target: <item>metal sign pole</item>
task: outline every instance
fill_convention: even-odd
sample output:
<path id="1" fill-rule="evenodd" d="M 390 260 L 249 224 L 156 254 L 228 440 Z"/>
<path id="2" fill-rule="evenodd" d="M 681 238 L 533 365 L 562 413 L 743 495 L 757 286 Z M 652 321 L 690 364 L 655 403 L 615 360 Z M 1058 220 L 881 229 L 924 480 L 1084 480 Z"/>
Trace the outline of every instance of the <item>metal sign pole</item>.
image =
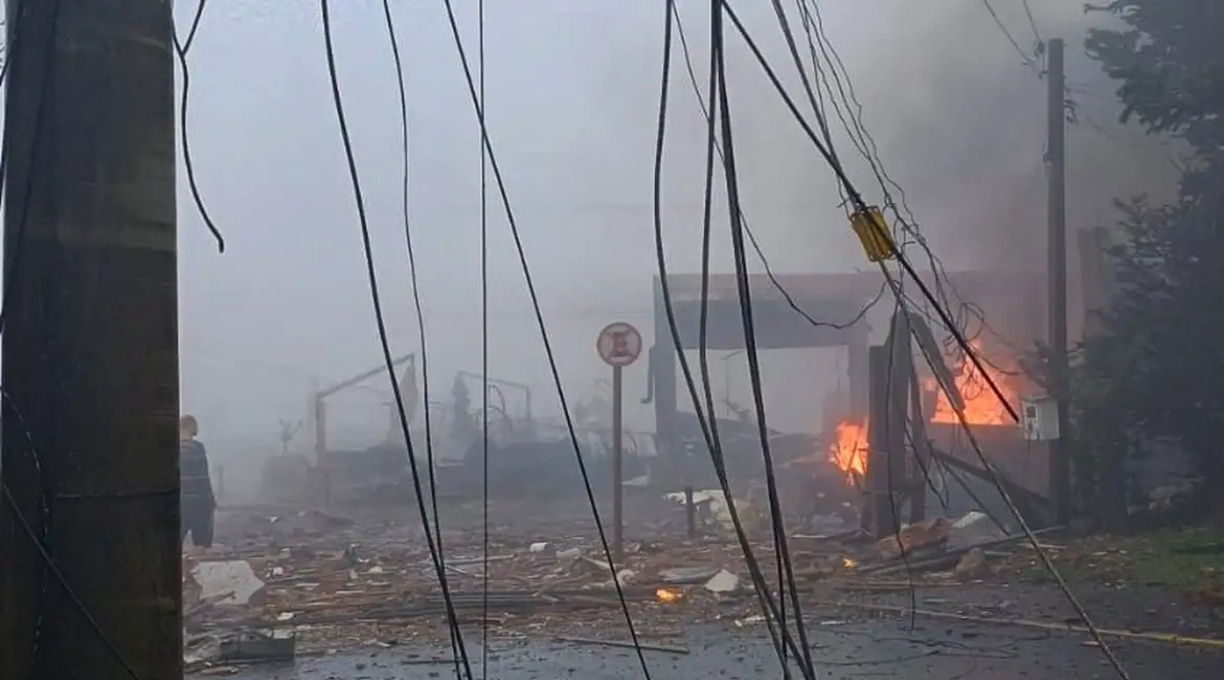
<path id="1" fill-rule="evenodd" d="M 613 560 L 620 563 L 623 559 L 623 486 L 623 398 L 622 369 L 637 360 L 642 348 L 641 334 L 631 325 L 620 321 L 608 325 L 597 336 L 596 349 L 602 360 L 612 368 L 612 452 L 611 456 L 613 493 Z"/>
<path id="2" fill-rule="evenodd" d="M 613 512 L 614 535 L 613 544 L 615 560 L 619 563 L 623 561 L 623 494 L 624 490 L 623 479 L 623 409 L 622 366 L 612 366 L 612 454 Z"/>

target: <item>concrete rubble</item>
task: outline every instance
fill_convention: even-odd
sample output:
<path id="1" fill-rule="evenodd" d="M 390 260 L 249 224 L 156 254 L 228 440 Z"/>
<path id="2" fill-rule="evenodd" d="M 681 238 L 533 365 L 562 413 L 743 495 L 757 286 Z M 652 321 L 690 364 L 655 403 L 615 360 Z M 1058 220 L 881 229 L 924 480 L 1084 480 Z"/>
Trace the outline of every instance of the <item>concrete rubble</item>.
<path id="1" fill-rule="evenodd" d="M 739 584 L 739 577 L 723 568 L 707 581 L 703 587 L 707 590 L 718 595 L 726 594 L 735 592 L 738 588 Z"/>
<path id="2" fill-rule="evenodd" d="M 209 601 L 218 607 L 247 605 L 263 591 L 266 583 L 255 574 L 250 564 L 242 560 L 227 560 L 223 561 L 206 561 L 195 564 L 191 570 L 191 578 L 200 587 L 199 595 L 200 601 Z"/>

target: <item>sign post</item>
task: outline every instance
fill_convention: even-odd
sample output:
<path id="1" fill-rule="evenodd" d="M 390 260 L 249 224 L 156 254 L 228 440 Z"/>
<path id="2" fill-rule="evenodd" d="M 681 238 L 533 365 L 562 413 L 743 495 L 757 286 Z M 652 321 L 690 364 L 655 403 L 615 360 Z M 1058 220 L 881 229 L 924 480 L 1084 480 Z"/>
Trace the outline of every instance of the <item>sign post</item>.
<path id="1" fill-rule="evenodd" d="M 637 329 L 628 323 L 616 322 L 605 327 L 598 336 L 596 345 L 597 351 L 602 360 L 612 367 L 612 466 L 613 500 L 613 552 L 615 560 L 620 563 L 623 559 L 623 400 L 622 369 L 636 361 L 642 350 L 642 338 Z"/>

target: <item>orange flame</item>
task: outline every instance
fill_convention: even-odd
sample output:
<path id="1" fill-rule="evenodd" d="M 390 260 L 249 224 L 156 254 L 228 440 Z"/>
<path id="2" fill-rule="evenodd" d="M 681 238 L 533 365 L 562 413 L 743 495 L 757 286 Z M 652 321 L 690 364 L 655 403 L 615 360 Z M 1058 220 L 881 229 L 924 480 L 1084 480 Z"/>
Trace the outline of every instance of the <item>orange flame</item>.
<path id="1" fill-rule="evenodd" d="M 964 417 L 969 424 L 982 425 L 1009 425 L 1014 424 L 1007 410 L 969 359 L 962 357 L 960 364 L 952 369 L 955 384 L 965 404 Z M 926 381 L 927 387 L 938 392 L 936 406 L 932 422 L 938 423 L 959 424 L 960 420 L 944 392 L 933 378 Z M 983 360 L 982 364 L 986 373 L 1010 403 L 1016 403 L 1018 397 L 1014 378 Z M 981 357 L 980 341 L 969 342 L 974 353 Z"/>
<path id="2" fill-rule="evenodd" d="M 660 602 L 669 603 L 677 602 L 681 599 L 682 595 L 679 591 L 672 590 L 665 588 L 660 588 L 656 590 L 656 597 Z"/>
<path id="3" fill-rule="evenodd" d="M 1012 420 L 1007 410 L 970 360 L 963 358 L 957 365 L 951 368 L 955 384 L 965 404 L 964 416 L 968 423 L 974 425 L 1013 425 Z M 861 421 L 843 420 L 837 423 L 827 458 L 853 483 L 866 475 L 868 460 L 868 421 L 864 417 Z M 937 392 L 934 414 L 930 422 L 959 425 L 960 421 L 947 396 L 933 377 L 924 381 L 927 390 Z M 983 359 L 982 363 L 986 373 L 1011 405 L 1017 404 L 1019 394 L 1017 378 L 1005 371 L 995 367 Z M 982 357 L 980 341 L 974 340 L 969 343 L 975 354 Z"/>
<path id="4" fill-rule="evenodd" d="M 834 441 L 830 444 L 829 460 L 852 481 L 855 476 L 862 476 L 866 474 L 868 445 L 866 423 L 862 424 L 850 421 L 842 421 L 835 426 Z"/>

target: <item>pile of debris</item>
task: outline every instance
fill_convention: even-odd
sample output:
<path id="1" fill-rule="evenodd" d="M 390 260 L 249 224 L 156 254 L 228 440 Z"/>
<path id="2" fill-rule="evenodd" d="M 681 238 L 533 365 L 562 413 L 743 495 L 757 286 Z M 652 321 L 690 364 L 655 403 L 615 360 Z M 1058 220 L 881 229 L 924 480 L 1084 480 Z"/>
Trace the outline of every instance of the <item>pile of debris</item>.
<path id="1" fill-rule="evenodd" d="M 487 623 L 497 635 L 534 636 L 621 629 L 626 605 L 643 633 L 655 637 L 679 636 L 680 623 L 721 620 L 750 622 L 759 610 L 739 543 L 726 537 L 726 505 L 716 493 L 686 501 L 702 531 L 627 544 L 613 571 L 596 536 L 549 522 L 546 535 L 489 527 L 498 540 L 485 543 L 482 530 L 457 530 L 458 523 L 443 521 L 444 568 L 451 596 L 449 606 L 438 587 L 438 567 L 416 526 L 383 518 L 356 520 L 316 511 L 247 514 L 227 517 L 218 536 L 227 543 L 184 563 L 184 603 L 188 669 L 195 669 L 365 648 L 445 642 L 449 607 L 460 623 Z M 895 535 L 876 542 L 856 528 L 818 535 L 794 534 L 790 550 L 796 576 L 809 587 L 876 587 L 900 573 L 942 572 L 963 579 L 980 579 L 991 573 L 991 561 L 1024 540 L 1005 531 L 979 512 L 953 520 L 940 517 L 903 528 Z M 750 537 L 759 561 L 772 561 L 773 543 L 766 529 Z M 841 521 L 831 516 L 825 526 L 841 528 Z"/>
<path id="2" fill-rule="evenodd" d="M 442 642 L 446 637 L 447 604 L 439 589 L 437 567 L 423 542 L 392 524 L 366 525 L 314 512 L 246 521 L 239 548 L 214 547 L 207 556 L 189 560 L 184 569 L 185 622 L 188 645 L 187 666 L 192 669 L 331 652 L 360 647 Z M 489 543 L 487 557 L 480 537 L 460 532 L 444 532 L 445 569 L 455 616 L 460 623 L 487 622 L 497 630 L 539 635 L 623 626 L 622 594 L 639 624 L 656 636 L 679 635 L 679 620 L 712 620 L 741 608 L 740 566 L 744 562 L 738 544 L 723 541 L 685 540 L 628 543 L 613 573 L 599 541 L 580 536 L 543 541 L 503 540 Z M 264 533 L 264 547 L 255 546 L 258 533 Z M 280 548 L 286 537 L 300 544 Z"/>
<path id="3" fill-rule="evenodd" d="M 834 546 L 831 551 L 842 556 L 847 570 L 860 577 L 882 578 L 900 575 L 936 574 L 964 581 L 980 580 L 994 574 L 993 560 L 1011 558 L 1017 549 L 1031 548 L 1025 533 L 1011 533 L 984 513 L 972 511 L 956 520 L 938 517 L 901 527 L 896 534 L 876 541 L 871 540 L 864 531 L 857 529 L 830 535 L 795 537 Z M 1057 530 L 1050 528 L 1034 532 L 1038 536 Z M 1057 546 L 1042 545 L 1055 551 Z"/>

